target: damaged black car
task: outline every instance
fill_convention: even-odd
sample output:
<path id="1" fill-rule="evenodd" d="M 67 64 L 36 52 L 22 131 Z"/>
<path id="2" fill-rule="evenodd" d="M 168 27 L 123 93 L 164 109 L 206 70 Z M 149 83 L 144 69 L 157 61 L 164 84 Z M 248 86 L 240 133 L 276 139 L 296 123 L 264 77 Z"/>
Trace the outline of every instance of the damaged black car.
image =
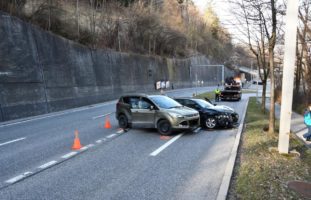
<path id="1" fill-rule="evenodd" d="M 175 98 L 176 101 L 183 105 L 194 109 L 198 111 L 199 111 L 200 117 L 201 126 L 209 129 L 213 129 L 217 127 L 220 128 L 227 128 L 236 127 L 238 124 L 239 117 L 238 113 L 235 112 L 235 110 L 227 106 L 221 105 L 214 105 L 202 99 L 186 98 Z"/>

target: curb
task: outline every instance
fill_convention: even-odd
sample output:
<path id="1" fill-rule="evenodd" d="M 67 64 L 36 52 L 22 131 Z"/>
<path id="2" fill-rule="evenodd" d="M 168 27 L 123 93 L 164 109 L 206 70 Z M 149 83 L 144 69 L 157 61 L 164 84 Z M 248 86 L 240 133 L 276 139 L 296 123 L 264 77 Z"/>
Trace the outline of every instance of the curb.
<path id="1" fill-rule="evenodd" d="M 244 112 L 242 116 L 241 122 L 238 128 L 238 131 L 236 137 L 235 142 L 232 149 L 225 171 L 217 196 L 216 200 L 226 200 L 232 176 L 236 158 L 240 141 L 241 136 L 244 126 L 244 122 L 248 104 L 249 100 L 248 98 L 247 100 L 246 105 Z"/>

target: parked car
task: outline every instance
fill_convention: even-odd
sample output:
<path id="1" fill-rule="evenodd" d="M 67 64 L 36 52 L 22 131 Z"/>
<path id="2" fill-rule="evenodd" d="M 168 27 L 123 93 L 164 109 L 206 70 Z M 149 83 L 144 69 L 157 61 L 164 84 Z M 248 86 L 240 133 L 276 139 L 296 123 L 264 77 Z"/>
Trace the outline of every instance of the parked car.
<path id="1" fill-rule="evenodd" d="M 173 130 L 177 130 L 194 129 L 200 126 L 200 117 L 198 111 L 187 107 L 183 106 L 174 100 L 166 96 L 160 95 L 133 94 L 135 95 L 127 95 L 121 96 L 119 100 L 116 105 L 116 117 L 118 121 L 121 128 L 125 128 L 134 126 L 138 127 L 147 128 L 156 128 L 160 134 L 165 135 L 171 134 Z"/>
<path id="2" fill-rule="evenodd" d="M 186 98 L 176 98 L 175 100 L 179 102 L 179 103 L 183 105 L 194 109 L 198 111 L 200 115 L 200 118 L 201 126 L 206 128 L 211 129 L 218 127 L 233 127 L 238 125 L 238 123 L 239 115 L 231 108 L 227 106 L 221 105 L 214 105 L 202 99 Z"/>

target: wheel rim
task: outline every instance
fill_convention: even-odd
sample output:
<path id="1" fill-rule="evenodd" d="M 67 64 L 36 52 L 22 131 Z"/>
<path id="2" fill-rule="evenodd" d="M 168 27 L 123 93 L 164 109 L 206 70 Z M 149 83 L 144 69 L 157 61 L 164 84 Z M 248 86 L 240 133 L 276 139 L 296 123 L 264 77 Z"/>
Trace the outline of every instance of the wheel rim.
<path id="1" fill-rule="evenodd" d="M 168 133 L 170 130 L 170 124 L 167 122 L 163 122 L 159 125 L 161 126 L 159 127 L 161 132 L 164 133 Z"/>
<path id="2" fill-rule="evenodd" d="M 127 121 L 126 117 L 122 115 L 122 116 L 119 117 L 119 126 L 123 128 L 127 126 Z"/>
<path id="3" fill-rule="evenodd" d="M 216 125 L 216 120 L 213 118 L 209 118 L 205 120 L 207 121 L 205 123 L 207 128 L 214 128 Z"/>

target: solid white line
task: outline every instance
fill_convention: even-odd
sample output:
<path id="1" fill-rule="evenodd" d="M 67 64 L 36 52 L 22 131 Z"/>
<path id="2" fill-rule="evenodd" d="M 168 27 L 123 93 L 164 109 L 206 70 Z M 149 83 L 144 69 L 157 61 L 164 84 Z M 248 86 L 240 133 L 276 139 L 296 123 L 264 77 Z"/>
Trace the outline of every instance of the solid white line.
<path id="1" fill-rule="evenodd" d="M 16 182 L 24 178 L 28 175 L 32 173 L 33 172 L 25 172 L 25 173 L 10 179 L 4 182 L 9 183 L 11 184 Z"/>
<path id="2" fill-rule="evenodd" d="M 53 161 L 55 160 L 51 161 L 40 166 L 37 168 L 43 169 L 55 164 L 56 162 L 57 164 L 57 161 Z"/>
<path id="3" fill-rule="evenodd" d="M 237 134 L 230 154 L 222 180 L 217 196 L 217 200 L 226 200 L 230 184 L 231 179 L 233 172 L 234 166 L 238 151 L 239 144 L 240 142 L 244 124 L 245 116 L 247 111 L 247 107 L 249 100 L 248 98 L 245 104 L 246 105 L 243 112 L 240 124 L 238 128 Z"/>
<path id="4" fill-rule="evenodd" d="M 102 115 L 96 116 L 92 118 L 93 120 L 107 116 L 113 113 L 114 112 L 112 112 Z"/>
<path id="5" fill-rule="evenodd" d="M 71 157 L 77 154 L 77 152 L 70 152 L 70 153 L 63 155 L 62 158 L 66 159 Z"/>
<path id="6" fill-rule="evenodd" d="M 116 134 L 112 134 L 106 137 L 107 138 L 111 138 L 115 136 L 116 136 Z"/>
<path id="7" fill-rule="evenodd" d="M 24 138 L 21 138 L 10 141 L 0 144 L 0 146 L 1 146 L 15 142 L 20 141 L 26 139 L 26 137 L 22 137 Z"/>
<path id="8" fill-rule="evenodd" d="M 167 142 L 156 150 L 149 155 L 151 156 L 156 156 L 162 151 L 178 139 L 184 134 L 180 134 L 176 136 Z"/>
<path id="9" fill-rule="evenodd" d="M 101 140 L 97 140 L 96 143 L 101 143 L 103 141 Z"/>

